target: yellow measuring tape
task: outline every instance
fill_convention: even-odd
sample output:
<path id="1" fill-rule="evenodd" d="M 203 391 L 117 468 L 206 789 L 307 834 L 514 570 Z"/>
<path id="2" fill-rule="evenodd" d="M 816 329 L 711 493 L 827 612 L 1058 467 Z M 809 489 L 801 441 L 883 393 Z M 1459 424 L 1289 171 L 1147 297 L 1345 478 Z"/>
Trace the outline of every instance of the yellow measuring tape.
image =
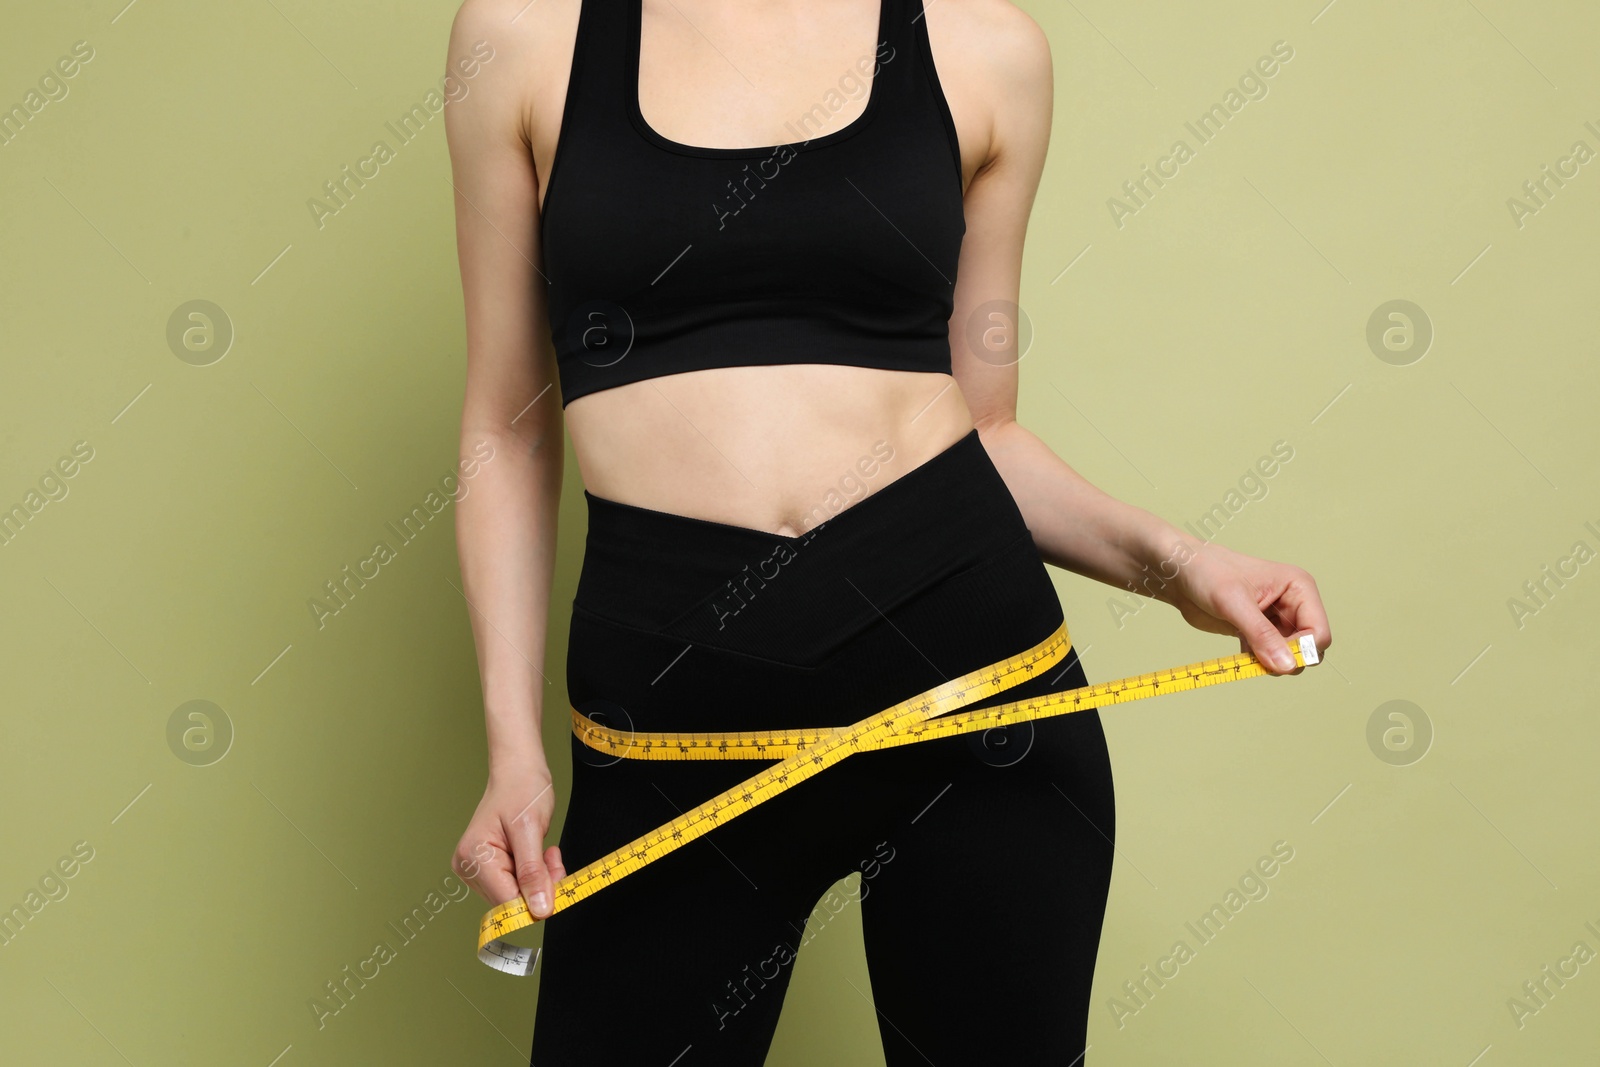
<path id="1" fill-rule="evenodd" d="M 1037 719 L 1269 674 L 1253 653 L 1243 653 L 965 712 L 949 713 L 1023 682 L 1060 662 L 1072 648 L 1064 622 L 1052 635 L 1031 649 L 961 676 L 894 705 L 856 723 L 836 728 L 783 730 L 760 733 L 637 733 L 610 729 L 573 710 L 573 732 L 591 748 L 620 757 L 643 759 L 775 759 L 779 762 L 634 841 L 570 873 L 554 884 L 553 915 L 855 753 L 989 729 Z M 478 957 L 485 964 L 515 976 L 531 974 L 538 959 L 535 950 L 509 944 L 500 938 L 537 922 L 520 895 L 487 911 L 479 926 Z M 1298 667 L 1320 662 L 1312 634 L 1286 640 Z"/>

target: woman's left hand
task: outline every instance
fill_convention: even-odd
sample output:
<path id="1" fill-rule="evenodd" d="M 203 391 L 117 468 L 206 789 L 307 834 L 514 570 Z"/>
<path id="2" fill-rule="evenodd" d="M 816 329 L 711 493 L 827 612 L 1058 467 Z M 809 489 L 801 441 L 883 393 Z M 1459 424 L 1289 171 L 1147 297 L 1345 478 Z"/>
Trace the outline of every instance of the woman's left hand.
<path id="1" fill-rule="evenodd" d="M 1319 654 L 1331 644 L 1331 631 L 1317 585 L 1309 573 L 1297 566 L 1246 556 L 1214 543 L 1200 543 L 1170 560 L 1179 573 L 1169 578 L 1164 570 L 1157 570 L 1167 580 L 1158 595 L 1178 609 L 1186 621 L 1198 629 L 1239 637 L 1242 651 L 1251 652 L 1274 673 L 1297 673 L 1300 669 L 1286 646 L 1285 639 L 1308 630 L 1312 632 Z"/>

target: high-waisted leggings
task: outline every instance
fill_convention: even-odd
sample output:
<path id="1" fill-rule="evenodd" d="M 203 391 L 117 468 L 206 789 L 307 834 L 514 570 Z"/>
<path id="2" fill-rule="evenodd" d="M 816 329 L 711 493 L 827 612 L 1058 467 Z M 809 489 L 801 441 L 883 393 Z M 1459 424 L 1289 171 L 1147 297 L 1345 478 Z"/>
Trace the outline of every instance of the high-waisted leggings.
<path id="1" fill-rule="evenodd" d="M 990 731 L 856 754 L 546 920 L 531 1061 L 534 1067 L 752 1065 L 764 1062 L 798 953 L 848 908 L 860 910 L 871 989 L 837 982 L 838 1001 L 871 995 L 887 1064 L 1083 1064 L 1091 986 L 1111 874 L 1115 820 L 1112 772 L 1098 711 L 1089 710 Z M 574 706 L 607 726 L 640 731 L 731 731 L 843 725 L 1045 640 L 1064 619 L 1059 601 L 1021 513 L 975 432 L 799 536 L 789 537 L 587 497 L 590 525 L 569 635 L 568 692 Z M 603 755 L 573 739 L 572 794 L 558 844 L 569 872 L 639 837 L 768 766 L 749 760 L 650 761 Z M 1054 667 L 971 708 L 1087 684 L 1075 650 Z M 860 467 L 884 479 L 895 461 L 883 449 Z"/>

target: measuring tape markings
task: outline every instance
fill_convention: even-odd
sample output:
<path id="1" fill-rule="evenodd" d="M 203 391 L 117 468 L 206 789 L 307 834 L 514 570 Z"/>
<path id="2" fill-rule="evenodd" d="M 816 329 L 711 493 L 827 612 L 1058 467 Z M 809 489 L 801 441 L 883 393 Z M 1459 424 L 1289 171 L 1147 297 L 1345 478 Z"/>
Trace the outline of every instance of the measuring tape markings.
<path id="1" fill-rule="evenodd" d="M 880 735 L 860 750 L 882 749 L 942 737 L 962 735 L 1176 691 L 1202 687 L 1267 673 L 1252 656 L 1248 654 L 1203 662 L 975 710 L 947 714 L 917 724 L 897 733 Z M 621 731 L 599 724 L 573 708 L 573 732 L 590 748 L 624 758 L 651 760 L 784 758 L 818 744 L 837 728 L 799 729 L 766 732 L 680 733 Z"/>
<path id="2" fill-rule="evenodd" d="M 1072 647 L 1064 622 L 1053 634 L 1035 647 L 957 678 L 894 705 L 855 724 L 835 728 L 744 733 L 626 733 L 604 727 L 573 709 L 574 731 L 589 747 L 631 759 L 784 759 L 638 839 L 572 872 L 556 884 L 553 915 L 858 751 L 870 751 L 1187 690 L 1270 673 L 1250 652 L 965 712 L 946 713 L 998 693 L 1059 662 Z M 489 910 L 480 923 L 478 958 L 489 966 L 516 975 L 530 974 L 537 962 L 537 952 L 501 941 L 501 936 L 537 923 L 520 895 Z M 1319 662 L 1312 634 L 1287 641 L 1299 667 Z"/>

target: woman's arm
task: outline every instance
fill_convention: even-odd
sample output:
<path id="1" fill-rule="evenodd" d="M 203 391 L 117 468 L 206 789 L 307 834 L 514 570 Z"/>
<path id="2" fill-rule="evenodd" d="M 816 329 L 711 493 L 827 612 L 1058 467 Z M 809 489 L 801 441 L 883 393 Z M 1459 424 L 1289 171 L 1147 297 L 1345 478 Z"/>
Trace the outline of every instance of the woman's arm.
<path id="1" fill-rule="evenodd" d="M 1331 644 L 1331 632 L 1313 579 L 1301 568 L 1248 557 L 1195 538 L 1154 514 L 1111 497 L 1085 480 L 1015 419 L 1018 382 L 1016 314 L 1025 233 L 1045 160 L 1051 127 L 1053 84 L 1049 46 L 1044 34 L 1026 14 L 1008 4 L 963 7 L 964 17 L 983 19 L 950 36 L 983 43 L 962 57 L 972 64 L 969 84 L 982 87 L 989 117 L 987 155 L 966 193 L 967 230 L 960 261 L 951 332 L 953 370 L 987 451 L 1012 492 L 1045 562 L 1173 604 L 1197 628 L 1240 637 L 1241 648 L 1285 672 L 1296 669 L 1281 638 L 1310 629 L 1320 650 Z"/>
<path id="2" fill-rule="evenodd" d="M 488 782 L 485 794 L 457 849 L 454 866 L 491 904 L 525 896 L 536 914 L 547 914 L 551 877 L 561 877 L 558 851 L 542 847 L 555 803 L 541 735 L 544 654 L 563 463 L 563 426 L 538 248 L 538 179 L 532 162 L 526 104 L 528 71 L 542 68 L 532 50 L 537 18 L 510 23 L 517 6 L 489 0 L 467 0 L 457 13 L 449 45 L 449 62 L 466 92 L 445 107 L 466 322 L 466 382 L 459 445 L 464 458 L 488 443 L 494 456 L 481 464 L 456 512 L 458 553 L 482 682 L 488 750 Z M 468 55 L 478 59 L 477 72 L 467 80 L 454 65 Z"/>

